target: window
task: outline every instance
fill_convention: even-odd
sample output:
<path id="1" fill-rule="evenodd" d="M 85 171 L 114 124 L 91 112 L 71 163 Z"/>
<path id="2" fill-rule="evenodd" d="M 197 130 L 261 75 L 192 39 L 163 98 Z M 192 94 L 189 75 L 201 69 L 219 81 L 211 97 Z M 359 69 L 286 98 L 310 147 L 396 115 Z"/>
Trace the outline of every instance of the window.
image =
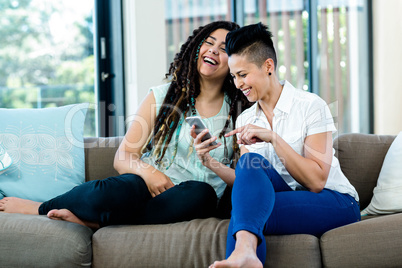
<path id="1" fill-rule="evenodd" d="M 232 6 L 230 0 L 206 0 L 194 1 L 172 0 L 167 0 L 165 3 L 165 7 L 167 51 L 167 56 L 168 60 L 167 64 L 168 68 L 171 61 L 172 62 L 175 55 L 179 50 L 181 46 L 187 39 L 191 35 L 193 30 L 212 21 L 223 20 L 232 20 Z"/>
<path id="2" fill-rule="evenodd" d="M 65 1 L 43 0 L 5 0 L 0 2 L 0 33 L 2 37 L 0 41 L 0 107 L 7 108 L 37 108 L 56 107 L 76 103 L 89 102 L 91 105 L 86 118 L 84 136 L 111 136 L 124 135 L 124 94 L 123 55 L 121 1 L 107 0 L 73 0 Z"/>
<path id="3" fill-rule="evenodd" d="M 278 57 L 277 72 L 280 79 L 285 79 L 292 83 L 295 87 L 307 90 L 309 89 L 308 76 L 308 58 L 307 54 L 308 22 L 308 12 L 306 11 L 302 0 L 294 1 L 253 1 L 247 0 L 244 4 L 244 25 L 247 25 L 260 22 L 268 26 L 273 35 L 274 46 Z"/>
<path id="4" fill-rule="evenodd" d="M 370 58 L 369 21 L 369 6 L 367 1 L 320 0 L 315 8 L 310 9 L 317 17 L 315 21 L 317 26 L 311 30 L 311 35 L 317 36 L 319 40 L 310 40 L 310 42 L 317 42 L 317 53 L 311 53 L 310 61 L 318 64 L 311 69 L 311 80 L 315 82 L 312 91 L 320 95 L 332 107 L 332 114 L 336 117 L 340 133 L 352 132 L 367 133 L 373 133 L 373 118 L 370 114 L 372 110 L 372 84 L 369 80 L 370 66 Z"/>
<path id="5" fill-rule="evenodd" d="M 94 74 L 93 18 L 94 0 L 74 0 L 64 1 L 42 0 L 10 0 L 0 2 L 0 30 L 2 38 L 0 40 L 0 108 L 37 108 L 54 107 L 83 102 L 95 103 Z M 85 136 L 96 136 L 96 130 L 95 109 L 89 109 L 85 126 Z"/>
<path id="6" fill-rule="evenodd" d="M 321 96 L 329 105 L 340 133 L 352 132 L 369 133 L 373 132 L 372 99 L 372 83 L 369 79 L 371 57 L 370 52 L 370 34 L 369 30 L 370 4 L 368 0 L 347 1 L 343 0 L 286 0 L 278 1 L 262 0 L 202 1 L 167 0 L 166 5 L 166 15 L 168 58 L 168 64 L 172 61 L 174 56 L 191 31 L 198 26 L 218 19 L 235 20 L 240 26 L 260 22 L 267 24 L 274 36 L 273 40 L 278 56 L 277 72 L 280 79 L 286 79 L 298 88 L 314 92 Z"/>

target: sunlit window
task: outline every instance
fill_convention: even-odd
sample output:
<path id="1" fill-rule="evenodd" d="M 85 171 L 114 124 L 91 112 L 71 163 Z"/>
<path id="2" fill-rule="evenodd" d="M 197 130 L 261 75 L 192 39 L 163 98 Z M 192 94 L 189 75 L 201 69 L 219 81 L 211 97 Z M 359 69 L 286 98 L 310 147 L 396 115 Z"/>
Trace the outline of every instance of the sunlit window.
<path id="1" fill-rule="evenodd" d="M 167 51 L 168 65 L 172 61 L 175 55 L 179 50 L 181 46 L 187 39 L 191 35 L 193 30 L 199 27 L 207 24 L 213 21 L 222 20 L 231 20 L 232 10 L 231 1 L 225 0 L 208 0 L 194 1 L 172 0 L 166 0 L 165 3 L 167 47 Z"/>
<path id="2" fill-rule="evenodd" d="M 222 19 L 229 20 L 233 18 L 241 25 L 246 25 L 259 22 L 266 24 L 272 32 L 274 44 L 278 57 L 277 73 L 280 79 L 286 79 L 298 88 L 316 93 L 322 97 L 329 105 L 340 133 L 352 132 L 369 133 L 370 129 L 370 84 L 368 76 L 369 70 L 369 36 L 367 23 L 368 5 L 366 0 L 347 1 L 343 0 L 316 0 L 312 1 L 298 0 L 283 0 L 279 1 L 255 0 L 216 1 L 202 0 L 196 1 L 174 0 L 166 0 L 166 17 L 168 62 L 173 60 L 174 55 L 193 29 L 214 20 Z M 232 14 L 236 8 L 236 14 Z"/>
<path id="3" fill-rule="evenodd" d="M 93 17 L 94 0 L 72 0 L 64 1 L 42 0 L 1 0 L 0 6 L 0 108 L 37 108 L 54 107 L 83 102 L 95 103 L 94 80 Z M 95 110 L 91 109 L 88 112 L 85 127 L 85 136 L 96 136 L 96 129 Z"/>

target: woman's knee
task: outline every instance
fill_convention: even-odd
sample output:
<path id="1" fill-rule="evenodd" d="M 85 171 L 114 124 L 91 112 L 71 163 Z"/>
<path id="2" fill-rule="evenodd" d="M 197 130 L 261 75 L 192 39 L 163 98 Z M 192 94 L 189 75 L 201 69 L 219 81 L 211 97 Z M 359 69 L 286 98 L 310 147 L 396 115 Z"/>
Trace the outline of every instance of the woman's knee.
<path id="1" fill-rule="evenodd" d="M 272 169 L 272 166 L 270 162 L 265 158 L 261 155 L 256 153 L 247 153 L 242 155 L 236 166 L 236 178 L 245 172 L 247 172 L 244 174 L 251 174 L 248 172 L 257 172 L 262 170 L 263 169 Z"/>
<path id="2" fill-rule="evenodd" d="M 262 166 L 264 167 L 268 165 L 269 166 L 271 165 L 269 161 L 264 157 L 261 154 L 249 152 L 242 155 L 238 162 L 236 166 L 236 168 L 247 169 L 252 169 L 259 168 Z"/>
<path id="3" fill-rule="evenodd" d="M 204 182 L 196 181 L 187 181 L 182 183 L 181 182 L 180 186 L 184 186 L 188 191 L 191 195 L 196 195 L 204 197 L 207 197 L 216 198 L 216 194 L 214 188 L 209 184 Z"/>
<path id="4" fill-rule="evenodd" d="M 114 177 L 110 177 L 106 179 L 94 182 L 91 189 L 88 193 L 88 197 L 87 198 L 94 208 L 102 210 L 108 207 L 118 207 L 125 203 L 131 203 L 133 202 L 132 198 L 139 198 L 143 195 L 143 198 L 147 198 L 147 194 L 149 195 L 146 185 L 142 178 L 136 175 L 132 174 L 125 174 Z"/>
<path id="5" fill-rule="evenodd" d="M 179 185 L 186 188 L 186 192 L 188 196 L 188 200 L 193 200 L 193 202 L 203 208 L 214 209 L 216 208 L 217 202 L 217 196 L 215 191 L 213 187 L 209 184 L 204 182 L 194 181 L 187 181 L 182 183 Z"/>

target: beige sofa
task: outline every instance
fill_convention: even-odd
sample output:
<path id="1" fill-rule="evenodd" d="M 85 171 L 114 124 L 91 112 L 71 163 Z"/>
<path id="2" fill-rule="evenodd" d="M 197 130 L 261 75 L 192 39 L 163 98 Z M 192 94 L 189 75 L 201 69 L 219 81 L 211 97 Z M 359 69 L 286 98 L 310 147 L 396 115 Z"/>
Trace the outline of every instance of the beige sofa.
<path id="1" fill-rule="evenodd" d="M 78 267 L 83 266 L 108 267 L 207 267 L 212 261 L 224 258 L 226 235 L 229 220 L 216 218 L 198 219 L 191 221 L 165 225 L 115 226 L 104 227 L 94 232 L 89 228 L 71 223 L 51 220 L 43 216 L 36 216 L 0 213 L 0 267 Z M 267 236 L 267 261 L 263 267 L 402 267 L 402 213 L 387 216 L 365 217 L 361 222 L 337 228 L 327 232 L 320 238 L 303 234 L 297 235 Z M 369 204 L 386 152 L 395 137 L 359 134 L 346 134 L 336 139 L 334 145 L 343 170 L 359 193 L 361 201 L 361 209 Z M 86 138 L 86 179 L 90 180 L 108 177 L 116 174 L 112 166 L 113 157 L 119 142 L 119 138 Z"/>

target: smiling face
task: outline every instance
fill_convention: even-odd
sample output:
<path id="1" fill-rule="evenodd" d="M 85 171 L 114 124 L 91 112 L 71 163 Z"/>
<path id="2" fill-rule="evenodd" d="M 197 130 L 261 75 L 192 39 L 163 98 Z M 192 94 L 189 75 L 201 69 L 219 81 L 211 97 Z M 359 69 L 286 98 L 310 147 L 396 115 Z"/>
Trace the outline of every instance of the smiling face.
<path id="1" fill-rule="evenodd" d="M 273 72 L 271 61 L 273 65 L 272 59 L 268 59 L 263 65 L 259 67 L 254 63 L 248 60 L 246 56 L 242 55 L 234 54 L 228 59 L 228 64 L 230 69 L 230 73 L 237 88 L 240 89 L 250 102 L 254 102 L 263 99 L 267 94 L 270 83 L 268 72 Z"/>
<path id="2" fill-rule="evenodd" d="M 217 29 L 208 36 L 200 48 L 199 55 L 197 62 L 197 69 L 202 79 L 224 79 L 227 75 L 229 71 L 228 62 L 228 57 L 225 50 L 225 40 L 228 30 L 222 29 Z"/>

